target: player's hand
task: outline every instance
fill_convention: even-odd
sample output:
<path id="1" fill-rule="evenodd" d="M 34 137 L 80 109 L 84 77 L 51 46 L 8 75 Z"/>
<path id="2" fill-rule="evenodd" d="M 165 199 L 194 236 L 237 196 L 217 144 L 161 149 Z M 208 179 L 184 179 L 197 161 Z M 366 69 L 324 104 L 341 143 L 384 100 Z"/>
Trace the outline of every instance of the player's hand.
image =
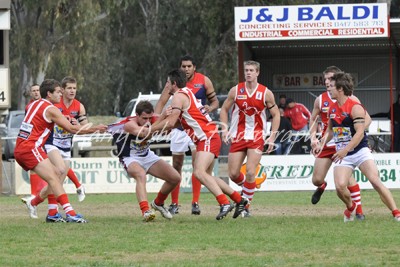
<path id="1" fill-rule="evenodd" d="M 338 151 L 334 154 L 332 158 L 333 162 L 337 163 L 341 163 L 343 159 L 347 156 L 348 152 L 345 148 L 343 149 L 342 149 Z"/>
<path id="2" fill-rule="evenodd" d="M 275 145 L 274 141 L 272 137 L 270 137 L 266 140 L 265 144 L 268 144 L 268 147 L 266 153 L 269 154 L 275 150 Z"/>
<path id="3" fill-rule="evenodd" d="M 108 127 L 107 125 L 100 124 L 92 127 L 95 128 L 97 132 L 102 133 L 103 133 L 107 131 Z"/>
<path id="4" fill-rule="evenodd" d="M 226 144 L 229 144 L 230 142 L 231 137 L 230 136 L 228 132 L 227 131 L 223 131 L 225 132 L 222 132 L 221 137 L 222 141 Z"/>
<path id="5" fill-rule="evenodd" d="M 204 105 L 204 108 L 207 113 L 210 113 L 210 106 L 208 105 Z"/>

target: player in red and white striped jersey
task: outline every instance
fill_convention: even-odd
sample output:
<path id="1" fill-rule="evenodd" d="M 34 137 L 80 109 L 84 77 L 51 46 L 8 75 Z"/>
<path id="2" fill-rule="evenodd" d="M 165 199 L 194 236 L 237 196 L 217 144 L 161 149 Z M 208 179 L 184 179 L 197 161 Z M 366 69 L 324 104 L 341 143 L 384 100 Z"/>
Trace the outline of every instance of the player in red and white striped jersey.
<path id="1" fill-rule="evenodd" d="M 228 157 L 228 169 L 230 179 L 242 187 L 242 194 L 251 201 L 253 198 L 256 187 L 256 183 L 255 179 L 256 169 L 261 159 L 264 148 L 264 144 L 268 144 L 267 154 L 274 150 L 274 143 L 280 122 L 280 113 L 278 108 L 275 103 L 274 95 L 267 87 L 258 83 L 258 78 L 260 70 L 260 64 L 255 61 L 244 61 L 245 81 L 231 88 L 225 101 L 221 109 L 220 118 L 222 124 L 228 127 L 228 112 L 232 107 L 232 117 L 229 131 L 222 132 L 222 140 L 228 144 L 231 140 L 231 145 Z M 267 140 L 267 126 L 266 109 L 268 109 L 272 117 L 272 122 L 271 133 Z M 243 162 L 247 156 L 246 171 L 245 177 L 240 171 Z M 245 216 L 249 216 L 248 206 L 247 208 Z"/>
<path id="2" fill-rule="evenodd" d="M 216 198 L 220 206 L 220 212 L 215 218 L 219 220 L 226 216 L 233 208 L 224 193 L 229 195 L 236 204 L 235 214 L 240 214 L 243 210 L 248 201 L 247 198 L 241 196 L 222 180 L 211 175 L 215 159 L 219 156 L 221 141 L 218 131 L 218 126 L 212 121 L 205 108 L 196 98 L 190 89 L 185 87 L 186 83 L 185 73 L 181 70 L 173 70 L 168 75 L 167 86 L 173 96 L 171 104 L 171 114 L 167 116 L 163 113 L 159 121 L 152 125 L 151 130 L 153 132 L 164 130 L 168 130 L 178 126 L 179 121 L 188 134 L 196 145 L 197 154 L 193 169 L 193 173 L 200 181 Z"/>
<path id="3" fill-rule="evenodd" d="M 87 133 L 102 132 L 106 131 L 107 126 L 101 125 L 90 127 L 83 127 L 79 125 L 72 125 L 53 104 L 60 102 L 61 96 L 61 87 L 58 81 L 51 79 L 47 79 L 41 84 L 40 89 L 42 99 L 36 101 L 29 105 L 18 135 L 14 155 L 16 160 L 26 171 L 31 170 L 35 171 L 38 175 L 48 183 L 49 187 L 48 191 L 43 191 L 33 199 L 26 202 L 31 218 L 37 218 L 36 206 L 43 201 L 49 193 L 53 193 L 63 208 L 66 214 L 66 221 L 82 223 L 87 222 L 81 215 L 76 214 L 69 201 L 59 177 L 61 173 L 56 166 L 51 163 L 43 147 L 55 123 L 71 133 L 79 133 L 83 134 Z M 61 216 L 59 221 L 65 221 Z"/>

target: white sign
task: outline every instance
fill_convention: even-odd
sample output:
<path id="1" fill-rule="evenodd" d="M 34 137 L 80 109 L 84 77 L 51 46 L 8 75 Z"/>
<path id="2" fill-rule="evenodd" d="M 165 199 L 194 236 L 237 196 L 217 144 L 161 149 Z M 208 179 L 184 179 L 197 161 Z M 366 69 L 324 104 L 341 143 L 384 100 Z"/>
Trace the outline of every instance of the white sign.
<path id="1" fill-rule="evenodd" d="M 0 68 L 0 108 L 8 108 L 10 105 L 9 83 L 9 73 L 8 68 Z"/>
<path id="2" fill-rule="evenodd" d="M 270 156 L 263 156 L 260 162 L 262 166 L 259 173 L 263 172 L 266 174 L 267 178 L 265 182 L 261 184 L 260 191 L 291 191 L 306 190 L 312 191 L 316 188 L 312 182 L 312 174 L 314 170 L 314 156 L 310 155 L 299 155 L 277 156 L 272 155 Z M 380 154 L 372 154 L 378 167 L 381 180 L 387 188 L 400 188 L 400 153 L 378 153 Z M 372 186 L 363 174 L 357 168 L 354 173 L 355 178 L 361 189 L 372 189 Z M 327 185 L 327 190 L 334 190 L 333 168 L 333 164 L 326 177 Z M 241 190 L 238 186 L 232 182 L 229 184 L 237 190 Z"/>
<path id="3" fill-rule="evenodd" d="M 10 30 L 10 11 L 8 10 L 9 11 L 0 10 L 0 30 Z"/>
<path id="4" fill-rule="evenodd" d="M 275 40 L 314 39 L 343 38 L 389 37 L 387 7 L 387 3 L 376 3 L 374 4 L 342 4 L 291 6 L 269 6 L 247 7 L 235 7 L 235 37 L 236 41 Z"/>
<path id="5" fill-rule="evenodd" d="M 325 82 L 324 77 L 322 73 L 308 73 L 304 74 L 273 74 L 273 89 L 298 89 L 300 88 L 317 89 L 325 88 Z M 351 74 L 354 80 L 354 84 L 357 85 L 358 81 L 358 74 Z"/>

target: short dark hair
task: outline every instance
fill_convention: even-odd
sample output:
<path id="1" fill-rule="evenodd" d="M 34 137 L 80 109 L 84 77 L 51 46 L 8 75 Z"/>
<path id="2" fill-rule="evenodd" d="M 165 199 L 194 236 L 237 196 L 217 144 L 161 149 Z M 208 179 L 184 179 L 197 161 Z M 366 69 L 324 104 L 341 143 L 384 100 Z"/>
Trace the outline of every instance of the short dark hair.
<path id="1" fill-rule="evenodd" d="M 323 72 L 324 76 L 326 73 L 336 73 L 341 72 L 343 71 L 339 68 L 335 66 L 330 66 L 326 68 Z"/>
<path id="2" fill-rule="evenodd" d="M 140 100 L 136 106 L 136 111 L 135 109 L 136 114 L 140 116 L 143 112 L 147 114 L 153 113 L 154 112 L 154 108 L 150 101 L 144 100 L 141 101 Z"/>
<path id="3" fill-rule="evenodd" d="M 333 81 L 335 81 L 335 85 L 337 89 L 340 88 L 342 88 L 345 95 L 347 96 L 351 96 L 353 93 L 354 89 L 354 85 L 353 78 L 349 73 L 339 72 L 333 75 L 331 79 Z"/>
<path id="4" fill-rule="evenodd" d="M 40 92 L 41 98 L 45 99 L 47 96 L 48 92 L 53 93 L 54 93 L 56 87 L 60 87 L 61 86 L 59 82 L 57 80 L 53 79 L 47 79 L 43 81 L 40 86 Z"/>
<path id="5" fill-rule="evenodd" d="M 185 72 L 180 69 L 174 69 L 168 73 L 168 76 L 170 80 L 171 84 L 177 83 L 176 84 L 176 86 L 179 88 L 184 88 L 186 85 L 186 76 Z"/>
<path id="6" fill-rule="evenodd" d="M 279 97 L 279 100 L 281 98 L 285 98 L 286 100 L 286 95 L 285 94 L 281 94 Z"/>
<path id="7" fill-rule="evenodd" d="M 196 62 L 195 62 L 193 57 L 189 55 L 184 55 L 186 56 L 182 56 L 180 59 L 179 66 L 180 68 L 182 64 L 182 61 L 191 61 L 194 67 L 195 65 L 196 67 Z"/>
<path id="8" fill-rule="evenodd" d="M 62 88 L 66 88 L 67 83 L 75 83 L 75 84 L 77 83 L 75 78 L 70 76 L 67 76 L 63 78 L 61 82 L 61 84 Z"/>
<path id="9" fill-rule="evenodd" d="M 289 105 L 291 103 L 295 103 L 295 102 L 292 98 L 288 98 L 286 101 L 286 105 Z"/>

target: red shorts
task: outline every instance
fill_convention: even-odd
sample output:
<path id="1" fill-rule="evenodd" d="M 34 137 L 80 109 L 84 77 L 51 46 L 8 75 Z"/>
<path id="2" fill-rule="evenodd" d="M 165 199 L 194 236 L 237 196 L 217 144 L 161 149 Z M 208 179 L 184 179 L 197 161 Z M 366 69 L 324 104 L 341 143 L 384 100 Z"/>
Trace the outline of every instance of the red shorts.
<path id="1" fill-rule="evenodd" d="M 332 157 L 336 152 L 335 146 L 324 146 L 323 148 L 318 155 L 315 156 L 318 158 L 332 158 Z"/>
<path id="2" fill-rule="evenodd" d="M 230 150 L 229 152 L 234 153 L 232 152 L 247 151 L 247 149 L 259 149 L 260 151 L 264 151 L 264 143 L 265 145 L 264 139 L 259 139 L 255 141 L 253 140 L 242 140 L 235 142 L 235 141 L 231 143 Z"/>
<path id="3" fill-rule="evenodd" d="M 31 170 L 35 167 L 41 162 L 48 158 L 47 154 L 46 153 L 42 147 L 36 148 L 27 148 L 17 147 L 14 152 L 14 155 L 15 159 L 22 168 L 26 171 Z"/>
<path id="4" fill-rule="evenodd" d="M 219 135 L 214 135 L 210 138 L 212 139 L 208 139 L 201 141 L 197 141 L 196 144 L 196 150 L 199 151 L 212 152 L 215 156 L 217 159 L 220 153 L 221 144 L 222 146 L 221 140 Z"/>

